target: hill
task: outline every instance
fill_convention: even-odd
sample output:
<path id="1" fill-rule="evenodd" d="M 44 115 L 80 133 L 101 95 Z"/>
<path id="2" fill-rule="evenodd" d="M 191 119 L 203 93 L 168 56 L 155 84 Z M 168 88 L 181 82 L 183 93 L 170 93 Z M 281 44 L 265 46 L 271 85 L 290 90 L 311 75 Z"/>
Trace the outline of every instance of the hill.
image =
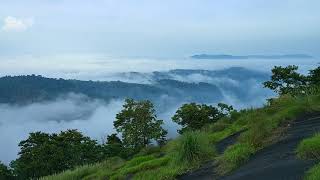
<path id="1" fill-rule="evenodd" d="M 216 55 L 204 54 L 198 54 L 200 55 L 195 55 L 191 56 L 191 58 L 196 59 L 308 59 L 313 58 L 312 56 L 304 54 L 294 54 L 276 55 L 245 55 L 239 56 L 223 54 Z"/>

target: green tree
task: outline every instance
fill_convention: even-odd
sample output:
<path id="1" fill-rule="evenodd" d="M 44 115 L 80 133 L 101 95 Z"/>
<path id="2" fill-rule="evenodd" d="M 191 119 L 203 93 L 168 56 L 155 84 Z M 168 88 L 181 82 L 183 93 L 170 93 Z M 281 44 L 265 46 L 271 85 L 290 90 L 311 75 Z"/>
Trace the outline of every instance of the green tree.
<path id="1" fill-rule="evenodd" d="M 84 136 L 76 130 L 66 130 L 68 131 L 63 131 L 59 134 L 49 134 L 41 132 L 30 133 L 29 137 L 25 140 L 20 142 L 19 145 L 21 149 L 19 153 L 19 157 L 11 163 L 11 166 L 20 179 L 36 178 L 60 172 L 67 169 L 73 168 L 80 165 L 92 163 L 96 162 L 100 160 L 102 156 L 102 151 L 101 146 L 98 145 L 96 141 L 92 140 L 88 137 Z"/>
<path id="2" fill-rule="evenodd" d="M 213 123 L 217 121 L 219 119 L 224 116 L 223 112 L 219 111 L 219 109 L 210 105 L 203 104 L 189 103 L 190 104 L 185 104 L 177 110 L 175 114 L 172 118 L 173 121 L 182 126 L 182 129 L 177 132 L 182 133 L 189 130 L 197 130 L 201 128 L 205 125 L 209 123 Z M 230 108 L 232 108 L 224 104 L 221 104 L 223 110 Z"/>
<path id="3" fill-rule="evenodd" d="M 284 94 L 288 94 L 296 92 L 299 88 L 302 88 L 306 86 L 307 82 L 307 77 L 298 73 L 297 70 L 298 70 L 298 66 L 290 65 L 286 67 L 276 66 L 272 69 L 272 73 L 271 80 L 263 83 L 265 87 L 270 89 L 281 95 Z"/>
<path id="4" fill-rule="evenodd" d="M 126 99 L 125 103 L 121 112 L 116 115 L 116 119 L 114 122 L 114 126 L 118 132 L 122 133 L 122 138 L 124 146 L 132 148 L 138 150 L 146 146 L 153 140 L 157 141 L 157 140 L 161 139 L 167 135 L 167 131 L 162 128 L 163 122 L 162 120 L 159 120 L 155 114 L 155 110 L 153 104 L 149 101 L 135 101 L 132 99 Z"/>
<path id="5" fill-rule="evenodd" d="M 118 156 L 123 158 L 127 158 L 128 156 L 128 155 L 125 148 L 124 148 L 121 140 L 116 134 L 112 134 L 107 136 L 107 140 L 105 144 L 104 145 L 104 154 L 106 158 Z"/>
<path id="6" fill-rule="evenodd" d="M 225 116 L 229 115 L 230 113 L 234 111 L 234 110 L 233 106 L 223 103 L 218 103 L 217 108 L 218 106 L 218 109 L 220 112 L 221 113 Z"/>
<path id="7" fill-rule="evenodd" d="M 7 180 L 14 179 L 13 173 L 12 172 L 7 166 L 0 161 L 0 180 Z"/>
<path id="8" fill-rule="evenodd" d="M 309 71 L 309 73 L 308 80 L 311 85 L 320 85 L 320 66 L 314 69 Z"/>

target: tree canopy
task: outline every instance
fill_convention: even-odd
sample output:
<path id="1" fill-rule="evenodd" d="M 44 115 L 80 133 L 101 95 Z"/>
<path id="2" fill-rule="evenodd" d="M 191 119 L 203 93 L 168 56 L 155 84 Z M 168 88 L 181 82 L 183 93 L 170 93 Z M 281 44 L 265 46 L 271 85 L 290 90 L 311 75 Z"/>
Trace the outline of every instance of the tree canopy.
<path id="1" fill-rule="evenodd" d="M 182 129 L 177 132 L 182 133 L 189 130 L 196 130 L 201 128 L 205 125 L 209 123 L 213 123 L 215 122 L 222 117 L 228 114 L 228 112 L 234 109 L 232 107 L 222 103 L 219 104 L 217 108 L 213 106 L 204 104 L 188 103 L 190 104 L 185 104 L 177 110 L 175 114 L 172 118 L 173 121 L 182 126 Z"/>
<path id="2" fill-rule="evenodd" d="M 158 141 L 156 140 L 161 140 L 167 135 L 167 131 L 162 128 L 163 120 L 159 120 L 155 114 L 155 110 L 153 105 L 149 100 L 136 101 L 132 99 L 126 99 L 125 103 L 121 112 L 116 115 L 116 119 L 114 122 L 114 126 L 117 131 L 122 134 L 122 139 L 123 143 L 126 147 L 130 147 L 134 149 L 140 149 L 146 146 L 153 140 Z"/>
<path id="3" fill-rule="evenodd" d="M 60 172 L 67 169 L 73 168 L 80 165 L 92 163 L 96 162 L 102 159 L 101 148 L 94 139 L 92 140 L 88 137 L 84 136 L 76 130 L 66 130 L 68 131 L 63 131 L 58 134 L 49 134 L 41 132 L 30 133 L 29 137 L 25 140 L 20 142 L 19 145 L 21 149 L 18 159 L 12 162 L 11 166 L 14 168 L 15 173 L 20 179 L 37 178 L 42 176 L 49 175 L 55 173 Z"/>
<path id="4" fill-rule="evenodd" d="M 319 86 L 320 84 L 320 67 L 318 67 L 309 71 L 308 75 L 304 75 L 297 72 L 299 67 L 294 65 L 290 65 L 286 67 L 276 66 L 272 69 L 272 73 L 271 80 L 267 81 L 263 83 L 265 88 L 268 88 L 279 94 L 279 95 L 288 94 L 304 93 L 306 89 L 307 89 L 312 86 Z"/>

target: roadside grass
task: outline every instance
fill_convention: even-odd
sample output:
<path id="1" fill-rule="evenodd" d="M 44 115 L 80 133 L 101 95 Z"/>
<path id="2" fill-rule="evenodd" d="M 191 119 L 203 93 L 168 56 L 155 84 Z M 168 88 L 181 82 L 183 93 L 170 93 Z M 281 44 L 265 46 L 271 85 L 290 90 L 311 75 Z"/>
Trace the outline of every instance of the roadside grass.
<path id="1" fill-rule="evenodd" d="M 116 158 L 111 158 L 107 160 L 104 162 L 91 165 L 86 165 L 79 167 L 76 168 L 72 170 L 68 170 L 58 174 L 53 175 L 40 178 L 40 180 L 68 180 L 89 179 L 103 179 L 109 176 L 116 169 L 120 167 L 124 164 L 125 161 L 120 158 L 114 157 Z"/>
<path id="2" fill-rule="evenodd" d="M 226 149 L 222 156 L 218 157 L 217 160 L 217 161 L 219 165 L 217 170 L 220 174 L 224 174 L 231 171 L 235 169 L 246 162 L 249 158 L 255 151 L 256 150 L 249 145 L 250 144 L 241 143 L 237 143 L 237 144 L 230 146 Z"/>
<path id="3" fill-rule="evenodd" d="M 269 104 L 255 110 L 250 110 L 242 114 L 238 121 L 242 121 L 243 124 L 248 130 L 240 135 L 238 139 L 238 144 L 233 145 L 226 150 L 222 155 L 218 157 L 218 173 L 222 175 L 234 170 L 242 165 L 256 152 L 277 141 L 282 134 L 281 132 L 285 129 L 284 125 L 303 113 L 311 112 L 320 110 L 320 98 L 319 94 L 314 94 L 316 95 L 300 96 L 296 97 L 287 95 L 272 100 Z"/>
<path id="4" fill-rule="evenodd" d="M 315 160 L 320 161 L 320 134 L 318 133 L 313 136 L 313 137 L 302 140 L 299 144 L 296 150 L 297 156 L 299 158 L 305 160 Z"/>
<path id="5" fill-rule="evenodd" d="M 301 141 L 298 146 L 296 150 L 297 156 L 299 159 L 306 160 L 316 160 L 318 163 L 320 160 L 320 134 L 318 133 L 313 136 L 314 137 L 307 138 Z M 305 176 L 305 179 L 308 180 L 318 180 L 320 177 L 320 164 L 317 164 L 309 170 L 307 172 Z"/>
<path id="6" fill-rule="evenodd" d="M 198 131 L 186 132 L 175 140 L 169 143 L 167 149 L 167 155 L 165 156 L 168 160 L 164 166 L 158 166 L 158 168 L 149 169 L 145 171 L 140 171 L 132 177 L 135 179 L 142 180 L 145 179 L 152 179 L 156 180 L 173 179 L 177 176 L 182 174 L 189 170 L 193 169 L 200 166 L 203 162 L 211 160 L 216 156 L 213 145 L 209 142 L 208 134 L 203 132 Z"/>
<path id="7" fill-rule="evenodd" d="M 320 176 L 320 164 L 318 164 L 316 165 L 309 170 L 308 170 L 304 179 L 307 180 L 319 180 Z"/>
<path id="8" fill-rule="evenodd" d="M 214 156 L 215 153 L 213 145 L 209 142 L 208 134 L 198 131 L 194 131 L 196 132 L 188 132 L 184 133 L 181 137 L 178 138 L 177 146 L 176 147 L 176 160 L 179 162 L 189 163 L 193 164 L 196 163 L 204 161 L 202 160 L 207 160 Z"/>

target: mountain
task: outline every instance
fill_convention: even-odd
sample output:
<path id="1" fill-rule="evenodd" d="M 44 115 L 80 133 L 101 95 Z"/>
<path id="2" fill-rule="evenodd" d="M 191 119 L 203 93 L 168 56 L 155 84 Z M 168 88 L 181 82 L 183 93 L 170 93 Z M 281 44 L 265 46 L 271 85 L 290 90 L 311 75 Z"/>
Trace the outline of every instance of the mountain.
<path id="1" fill-rule="evenodd" d="M 206 54 L 198 54 L 200 55 L 195 55 L 191 56 L 191 58 L 196 59 L 309 59 L 313 58 L 312 56 L 304 54 L 294 54 L 276 55 L 243 55 L 239 56 L 223 54 L 214 55 Z"/>
<path id="2" fill-rule="evenodd" d="M 257 86 L 261 86 L 262 82 L 268 80 L 269 74 L 265 73 L 238 67 L 213 71 L 205 70 L 197 70 L 179 69 L 161 72 L 144 73 L 132 72 L 115 74 L 116 79 L 120 79 L 123 81 L 86 81 L 76 80 L 56 79 L 33 75 L 21 76 L 7 76 L 0 78 L 0 103 L 17 104 L 27 104 L 35 102 L 50 101 L 70 93 L 81 94 L 93 99 L 98 99 L 106 101 L 113 99 L 122 99 L 126 98 L 143 99 L 149 99 L 155 103 L 167 107 L 170 103 L 174 104 L 186 102 L 211 103 L 216 103 L 222 101 L 227 101 L 232 104 L 236 104 L 257 105 L 262 104 L 265 98 L 270 96 L 271 92 L 265 89 L 257 89 Z M 134 79 L 140 83 L 133 83 Z"/>

